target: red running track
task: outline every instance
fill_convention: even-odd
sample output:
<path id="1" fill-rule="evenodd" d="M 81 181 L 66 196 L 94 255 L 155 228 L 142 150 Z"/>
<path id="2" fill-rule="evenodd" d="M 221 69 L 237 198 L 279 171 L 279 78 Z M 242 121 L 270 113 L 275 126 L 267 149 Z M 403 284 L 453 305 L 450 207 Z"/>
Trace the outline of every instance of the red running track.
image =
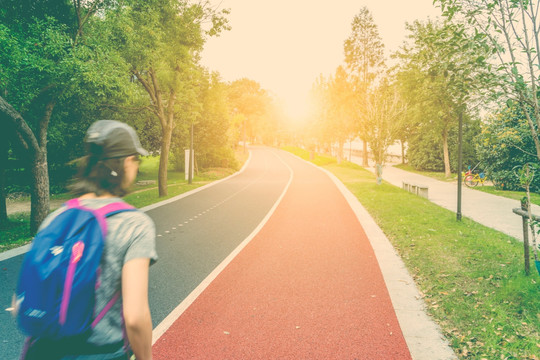
<path id="1" fill-rule="evenodd" d="M 174 323 L 153 346 L 154 359 L 399 359 L 411 359 L 374 253 L 361 225 L 341 193 L 324 172 L 289 155 L 281 155 L 294 171 L 292 183 L 275 212 L 257 235 Z"/>

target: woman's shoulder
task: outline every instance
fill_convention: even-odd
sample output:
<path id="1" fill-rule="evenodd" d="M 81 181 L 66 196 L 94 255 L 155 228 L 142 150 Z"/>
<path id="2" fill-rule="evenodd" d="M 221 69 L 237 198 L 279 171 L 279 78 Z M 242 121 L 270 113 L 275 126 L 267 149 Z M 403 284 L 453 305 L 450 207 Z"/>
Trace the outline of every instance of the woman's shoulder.
<path id="1" fill-rule="evenodd" d="M 134 228 L 148 228 L 153 231 L 154 227 L 154 222 L 146 213 L 136 208 L 133 208 L 126 211 L 122 211 L 111 216 L 107 220 L 108 223 L 123 223 L 124 227 L 126 226 Z M 81 201 L 81 204 L 92 209 L 98 209 L 114 203 L 121 203 L 130 205 L 122 199 L 117 197 L 112 197 L 110 198 L 105 198 L 85 199 Z"/>
<path id="2" fill-rule="evenodd" d="M 135 208 L 131 210 L 124 211 L 114 215 L 112 218 L 120 219 L 127 222 L 131 223 L 133 226 L 137 226 L 154 227 L 154 223 L 152 219 L 144 212 Z"/>

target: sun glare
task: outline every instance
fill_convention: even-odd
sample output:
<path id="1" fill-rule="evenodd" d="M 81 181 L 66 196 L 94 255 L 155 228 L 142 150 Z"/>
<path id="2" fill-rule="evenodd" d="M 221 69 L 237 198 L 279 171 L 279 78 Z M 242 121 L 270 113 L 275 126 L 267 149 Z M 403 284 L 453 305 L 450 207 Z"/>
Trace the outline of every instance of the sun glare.
<path id="1" fill-rule="evenodd" d="M 295 98 L 289 98 L 285 99 L 284 104 L 284 109 L 285 113 L 291 120 L 295 121 L 299 121 L 307 117 L 309 112 L 309 108 L 308 101 L 300 96 Z"/>

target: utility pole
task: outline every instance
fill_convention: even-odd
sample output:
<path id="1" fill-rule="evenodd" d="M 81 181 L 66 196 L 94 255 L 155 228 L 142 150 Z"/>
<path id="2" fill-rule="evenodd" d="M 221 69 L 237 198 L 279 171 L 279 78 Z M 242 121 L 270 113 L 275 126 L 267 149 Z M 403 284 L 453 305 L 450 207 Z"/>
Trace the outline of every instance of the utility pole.
<path id="1" fill-rule="evenodd" d="M 461 208 L 462 202 L 462 134 L 463 128 L 462 130 L 463 116 L 463 106 L 460 106 L 458 111 L 459 111 L 458 115 L 459 119 L 458 138 L 458 166 L 457 173 L 458 171 L 457 205 L 456 220 L 461 222 L 462 216 Z"/>

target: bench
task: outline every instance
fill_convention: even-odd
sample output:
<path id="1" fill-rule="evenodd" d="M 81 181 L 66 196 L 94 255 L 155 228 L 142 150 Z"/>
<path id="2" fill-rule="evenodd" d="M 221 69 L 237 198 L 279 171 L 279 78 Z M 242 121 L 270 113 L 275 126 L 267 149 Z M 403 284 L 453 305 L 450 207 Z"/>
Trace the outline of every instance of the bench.
<path id="1" fill-rule="evenodd" d="M 417 184 L 410 182 L 406 181 L 402 181 L 402 188 L 407 191 L 409 192 L 425 198 L 428 199 L 428 186 L 424 185 Z"/>

